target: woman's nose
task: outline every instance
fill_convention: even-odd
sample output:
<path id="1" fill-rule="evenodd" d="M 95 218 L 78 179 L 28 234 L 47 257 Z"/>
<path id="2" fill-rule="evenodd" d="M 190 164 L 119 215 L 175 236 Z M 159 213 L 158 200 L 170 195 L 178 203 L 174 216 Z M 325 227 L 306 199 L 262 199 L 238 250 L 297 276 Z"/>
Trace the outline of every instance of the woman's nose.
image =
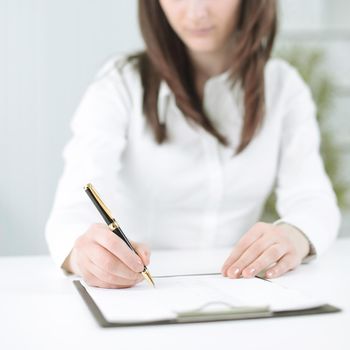
<path id="1" fill-rule="evenodd" d="M 197 22 L 204 19 L 208 17 L 208 0 L 185 0 L 188 2 L 187 13 L 187 19 L 194 22 Z"/>

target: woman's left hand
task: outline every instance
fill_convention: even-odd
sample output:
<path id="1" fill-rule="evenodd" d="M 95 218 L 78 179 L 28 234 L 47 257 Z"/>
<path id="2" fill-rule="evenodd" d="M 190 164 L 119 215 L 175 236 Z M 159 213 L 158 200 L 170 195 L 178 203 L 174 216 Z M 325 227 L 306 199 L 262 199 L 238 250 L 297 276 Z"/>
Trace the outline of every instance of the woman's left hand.
<path id="1" fill-rule="evenodd" d="M 286 272 L 293 269 L 301 263 L 304 257 L 308 256 L 310 248 L 309 243 L 303 234 L 293 226 L 286 224 L 275 225 L 261 222 L 258 222 L 246 233 L 242 237 L 235 246 L 222 267 L 222 274 L 227 277 L 234 278 L 242 277 L 247 278 L 253 277 L 266 269 L 265 277 L 272 278 L 280 276 Z"/>

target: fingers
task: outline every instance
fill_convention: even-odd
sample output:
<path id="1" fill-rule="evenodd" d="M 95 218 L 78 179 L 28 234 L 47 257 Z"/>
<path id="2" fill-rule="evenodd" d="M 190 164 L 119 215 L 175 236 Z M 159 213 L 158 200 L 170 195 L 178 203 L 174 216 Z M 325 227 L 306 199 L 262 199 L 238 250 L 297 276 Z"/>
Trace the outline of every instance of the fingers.
<path id="1" fill-rule="evenodd" d="M 136 275 L 132 278 L 125 278 L 123 277 L 119 274 L 113 274 L 106 271 L 102 268 L 93 263 L 94 262 L 90 260 L 86 265 L 88 268 L 89 272 L 98 278 L 102 282 L 111 286 L 110 288 L 124 288 L 133 286 L 139 282 L 143 280 L 143 276 L 139 273 L 135 274 Z"/>
<path id="2" fill-rule="evenodd" d="M 85 282 L 89 285 L 93 287 L 106 288 L 111 289 L 115 289 L 128 288 L 132 286 L 130 283 L 123 284 L 120 280 L 116 283 L 114 283 L 106 282 L 99 277 L 93 273 L 92 273 L 91 269 L 85 269 L 83 274 L 82 276 Z"/>
<path id="3" fill-rule="evenodd" d="M 140 243 L 132 242 L 132 244 L 135 250 L 136 250 L 142 261 L 145 266 L 148 266 L 150 262 L 150 257 L 151 253 L 149 248 L 147 245 Z"/>
<path id="4" fill-rule="evenodd" d="M 261 223 L 257 223 L 241 238 L 233 249 L 230 255 L 225 262 L 223 268 L 223 272 L 226 272 L 227 268 L 231 266 L 241 255 L 244 251 L 263 235 L 264 229 L 265 231 L 265 225 L 267 224 Z"/>
<path id="5" fill-rule="evenodd" d="M 94 239 L 98 244 L 102 246 L 109 251 L 115 256 L 117 257 L 126 265 L 132 270 L 136 272 L 142 272 L 144 268 L 144 265 L 141 259 L 127 246 L 123 240 L 109 230 L 106 225 L 102 225 L 96 224 L 95 231 L 99 231 L 99 234 L 94 234 Z"/>
<path id="6" fill-rule="evenodd" d="M 265 274 L 266 278 L 275 278 L 280 276 L 296 267 L 296 266 L 300 264 L 300 263 L 294 254 L 287 254 L 281 258 L 273 268 L 267 270 Z"/>
<path id="7" fill-rule="evenodd" d="M 225 262 L 222 268 L 222 274 L 225 276 L 235 277 L 239 277 L 243 269 L 249 264 L 268 247 L 274 243 L 273 237 L 263 237 L 268 225 L 263 223 L 257 223 L 242 237 L 233 249 L 230 255 Z"/>
<path id="8" fill-rule="evenodd" d="M 265 250 L 265 251 L 246 267 L 242 270 L 242 276 L 246 278 L 254 277 L 257 274 L 262 271 L 269 266 L 277 261 L 286 253 L 286 249 L 283 245 L 279 244 L 274 244 Z"/>
<path id="9" fill-rule="evenodd" d="M 90 285 L 105 288 L 123 288 L 130 287 L 141 281 L 143 279 L 142 275 L 131 270 L 127 267 L 110 253 L 102 247 L 94 243 L 94 247 L 90 247 L 89 254 L 81 254 L 80 258 L 81 274 L 84 280 Z"/>
<path id="10" fill-rule="evenodd" d="M 266 270 L 265 276 L 269 278 L 277 277 L 293 268 L 302 262 L 302 253 L 297 253 L 302 250 L 296 248 L 303 243 L 295 239 L 295 232 L 285 230 L 285 229 L 275 225 L 263 223 L 257 223 L 243 236 L 234 248 L 232 252 L 225 262 L 222 268 L 222 275 L 232 278 L 237 278 L 241 277 L 250 278 L 262 273 Z"/>
<path id="11" fill-rule="evenodd" d="M 127 266 L 120 260 L 109 251 L 103 247 L 95 243 L 91 245 L 89 252 L 89 258 L 94 264 L 107 273 L 111 275 L 118 276 L 121 278 L 132 281 L 136 280 L 141 274 L 132 270 Z"/>
<path id="12" fill-rule="evenodd" d="M 144 262 L 148 265 L 150 258 L 150 251 L 148 247 L 139 243 L 132 243 L 138 252 L 137 254 L 128 247 L 123 240 L 110 231 L 106 225 L 100 224 L 95 224 L 90 227 L 88 231 L 77 239 L 70 255 L 70 266 L 74 267 L 74 273 L 80 274 L 88 284 L 93 286 L 105 288 L 123 288 L 130 287 L 143 280 L 142 272 L 144 268 Z"/>

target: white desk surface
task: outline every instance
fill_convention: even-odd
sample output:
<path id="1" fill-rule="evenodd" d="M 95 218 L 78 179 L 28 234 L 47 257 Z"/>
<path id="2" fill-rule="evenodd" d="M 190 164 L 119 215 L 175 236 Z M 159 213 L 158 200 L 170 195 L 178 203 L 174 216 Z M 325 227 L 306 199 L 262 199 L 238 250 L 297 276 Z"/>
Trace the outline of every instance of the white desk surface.
<path id="1" fill-rule="evenodd" d="M 337 350 L 350 348 L 350 239 L 338 239 L 327 253 L 318 260 L 301 267 L 274 281 L 326 300 L 342 309 L 342 313 L 269 319 L 219 322 L 184 325 L 172 325 L 126 328 L 100 328 L 72 284 L 72 279 L 64 276 L 53 264 L 49 256 L 13 257 L 0 257 L 0 348 L 5 350 L 10 349 L 95 349 L 202 349 L 284 349 L 332 349 Z M 175 264 L 164 260 L 169 255 L 163 252 L 153 252 L 153 262 L 150 269 L 154 275 L 161 273 L 164 266 L 168 265 L 167 270 L 172 272 L 181 271 L 190 261 L 194 270 L 209 269 L 216 269 L 226 257 L 220 252 L 211 253 L 205 252 L 185 253 L 182 259 L 176 259 Z"/>

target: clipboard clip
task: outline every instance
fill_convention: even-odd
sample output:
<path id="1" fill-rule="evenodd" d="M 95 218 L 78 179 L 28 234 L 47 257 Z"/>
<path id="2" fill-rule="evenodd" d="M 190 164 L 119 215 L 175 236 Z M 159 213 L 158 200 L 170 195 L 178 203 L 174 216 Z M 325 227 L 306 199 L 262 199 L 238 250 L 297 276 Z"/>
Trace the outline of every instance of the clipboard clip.
<path id="1" fill-rule="evenodd" d="M 236 306 L 224 301 L 213 301 L 207 303 L 203 305 L 199 308 L 187 311 L 181 312 L 177 312 L 177 319 L 179 322 L 200 321 L 211 321 L 233 319 L 260 318 L 263 317 L 269 317 L 273 314 L 268 305 L 254 306 Z"/>

